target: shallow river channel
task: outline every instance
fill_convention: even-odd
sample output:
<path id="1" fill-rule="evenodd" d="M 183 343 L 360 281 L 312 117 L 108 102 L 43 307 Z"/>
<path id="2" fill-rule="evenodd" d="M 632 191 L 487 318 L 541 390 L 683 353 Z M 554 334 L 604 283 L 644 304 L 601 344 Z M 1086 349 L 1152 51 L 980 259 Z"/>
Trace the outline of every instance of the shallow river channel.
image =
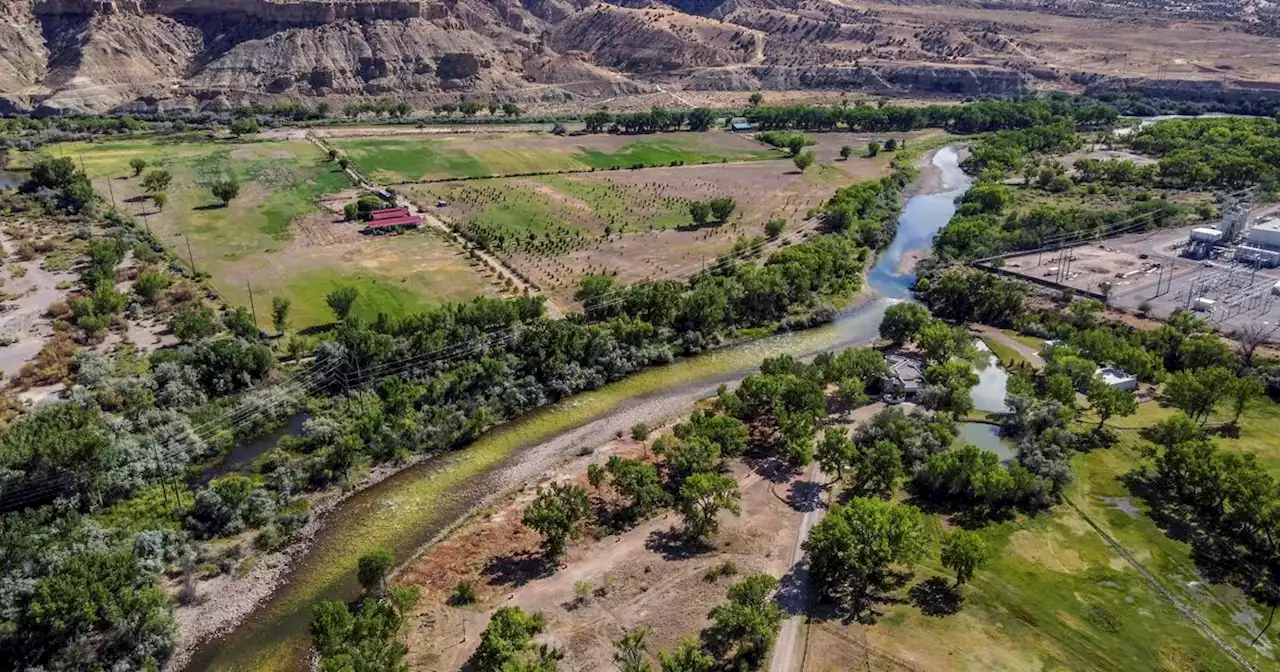
<path id="1" fill-rule="evenodd" d="M 603 443 L 640 420 L 655 426 L 659 420 L 684 412 L 694 401 L 713 394 L 719 384 L 736 381 L 752 372 L 767 357 L 788 354 L 802 356 L 863 343 L 875 338 L 885 307 L 909 299 L 912 274 L 904 269 L 915 254 L 928 248 L 935 233 L 953 216 L 955 199 L 969 187 L 970 179 L 959 169 L 957 153 L 950 147 L 937 151 L 931 161 L 942 176 L 942 192 L 912 196 L 905 205 L 897 235 L 868 276 L 868 297 L 822 328 L 778 335 L 652 369 L 595 391 L 581 394 L 490 431 L 470 447 L 422 462 L 354 495 L 329 513 L 314 542 L 270 598 L 232 632 L 198 647 L 186 668 L 192 670 L 295 670 L 307 668 L 308 628 L 313 604 L 322 599 L 353 599 L 359 592 L 355 571 L 358 556 L 376 547 L 389 548 L 401 563 L 479 507 L 555 466 L 564 457 Z"/>

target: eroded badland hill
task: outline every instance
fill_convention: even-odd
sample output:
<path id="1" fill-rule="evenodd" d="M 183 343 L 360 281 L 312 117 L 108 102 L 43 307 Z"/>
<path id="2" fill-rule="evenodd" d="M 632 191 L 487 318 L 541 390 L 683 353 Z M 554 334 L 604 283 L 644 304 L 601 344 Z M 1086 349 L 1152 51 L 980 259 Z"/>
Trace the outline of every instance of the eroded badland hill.
<path id="1" fill-rule="evenodd" d="M 526 103 L 605 100 L 660 91 L 833 89 L 909 95 L 1008 95 L 1040 89 L 1134 89 L 1161 96 L 1201 101 L 1237 98 L 1280 99 L 1280 55 L 1276 4 L 1254 0 L 1185 4 L 1154 0 L 1110 3 L 1018 0 L 910 2 L 817 0 L 620 0 L 612 4 L 585 0 L 299 0 L 0 0 L 0 108 L 87 111 L 213 108 L 282 96 L 330 99 L 395 94 L 422 104 L 455 100 L 463 93 Z"/>

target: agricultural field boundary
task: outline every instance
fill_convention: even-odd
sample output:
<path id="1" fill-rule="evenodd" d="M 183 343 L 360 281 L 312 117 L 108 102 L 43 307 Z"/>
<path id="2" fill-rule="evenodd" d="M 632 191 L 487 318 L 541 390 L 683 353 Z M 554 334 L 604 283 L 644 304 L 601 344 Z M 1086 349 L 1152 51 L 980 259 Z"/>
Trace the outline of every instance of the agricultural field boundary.
<path id="1" fill-rule="evenodd" d="M 549 298 L 541 288 L 529 281 L 499 258 L 470 244 L 461 233 L 411 202 L 407 204 L 411 213 L 421 217 L 426 224 L 448 235 L 461 249 L 484 262 L 496 276 L 512 283 L 521 295 L 540 294 L 545 297 L 548 313 L 554 318 L 564 317 L 564 311 Z M 358 171 L 354 162 L 346 168 L 347 173 L 360 188 L 371 191 L 384 192 L 383 187 L 367 179 Z M 313 133 L 307 132 L 307 139 L 327 154 L 336 150 L 323 139 Z"/>

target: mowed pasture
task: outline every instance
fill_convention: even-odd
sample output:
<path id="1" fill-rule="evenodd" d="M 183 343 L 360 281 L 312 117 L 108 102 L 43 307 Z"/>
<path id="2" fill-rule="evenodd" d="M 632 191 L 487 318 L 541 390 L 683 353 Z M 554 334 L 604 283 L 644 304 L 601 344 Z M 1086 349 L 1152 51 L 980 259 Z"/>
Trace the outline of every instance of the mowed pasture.
<path id="1" fill-rule="evenodd" d="M 681 132 L 639 136 L 598 134 L 570 137 L 541 133 L 476 133 L 440 136 L 414 135 L 331 138 L 330 144 L 348 155 L 366 177 L 384 184 L 537 173 L 620 169 L 624 168 L 713 163 L 781 158 L 785 153 L 755 142 L 749 137 L 721 131 Z"/>
<path id="2" fill-rule="evenodd" d="M 570 302 L 581 276 L 608 272 L 624 283 L 688 276 L 748 239 L 765 236 L 765 223 L 776 218 L 787 222 L 781 237 L 767 246 L 803 239 L 817 227 L 818 219 L 809 213 L 843 186 L 884 176 L 890 170 L 891 152 L 870 158 L 858 154 L 846 161 L 836 159 L 841 145 L 861 141 L 864 150 L 867 137 L 833 133 L 834 138 L 816 134 L 818 161 L 801 174 L 789 159 L 659 167 L 581 173 L 441 182 L 410 186 L 406 191 L 420 205 L 496 253 L 558 302 Z M 720 197 L 733 198 L 737 207 L 725 223 L 693 228 L 689 204 Z M 438 200 L 447 200 L 448 206 L 435 207 Z"/>
<path id="3" fill-rule="evenodd" d="M 252 284 L 259 325 L 269 330 L 271 298 L 282 295 L 293 302 L 291 330 L 327 324 L 332 321 L 324 295 L 339 285 L 354 285 L 361 291 L 354 314 L 375 318 L 380 311 L 397 317 L 440 302 L 490 294 L 497 290 L 459 249 L 442 236 L 425 233 L 386 237 L 365 237 L 358 233 L 359 224 L 341 222 L 342 203 L 356 196 L 348 178 L 319 148 L 306 141 L 227 141 L 192 135 L 91 143 L 68 143 L 48 149 L 49 154 L 70 156 L 81 162 L 103 199 L 114 198 L 119 208 L 149 226 L 168 248 L 185 260 L 193 257 L 197 271 L 210 274 L 215 287 L 233 305 L 249 306 L 249 288 Z M 161 211 L 148 199 L 128 163 L 138 157 L 149 163 L 144 173 L 160 168 L 172 174 L 167 203 Z M 240 194 L 224 207 L 207 188 L 211 181 L 233 177 L 241 183 Z"/>

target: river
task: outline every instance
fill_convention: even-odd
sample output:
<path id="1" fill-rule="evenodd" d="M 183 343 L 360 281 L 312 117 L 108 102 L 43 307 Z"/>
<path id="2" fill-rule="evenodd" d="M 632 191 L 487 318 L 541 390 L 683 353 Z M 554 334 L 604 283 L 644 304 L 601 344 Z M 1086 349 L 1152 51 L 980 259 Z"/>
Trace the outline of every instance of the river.
<path id="1" fill-rule="evenodd" d="M 714 393 L 719 384 L 736 381 L 754 371 L 764 358 L 785 354 L 804 356 L 865 343 L 875 338 L 884 309 L 896 302 L 911 299 L 912 274 L 903 263 L 929 247 L 933 236 L 954 214 L 956 200 L 972 183 L 960 169 L 957 153 L 950 146 L 935 153 L 931 161 L 941 177 L 941 192 L 909 197 L 900 218 L 898 233 L 868 275 L 867 297 L 824 327 L 774 336 L 645 371 L 600 389 L 578 395 L 490 431 L 470 447 L 417 464 L 349 498 L 327 515 L 323 528 L 271 597 L 235 630 L 196 649 L 186 668 L 194 670 L 305 670 L 309 643 L 307 633 L 313 603 L 325 599 L 353 599 L 359 592 L 355 569 L 358 556 L 379 546 L 392 551 L 400 564 L 498 495 L 536 478 L 568 455 L 600 445 L 641 420 L 651 425 L 686 411 L 692 403 Z"/>

